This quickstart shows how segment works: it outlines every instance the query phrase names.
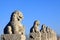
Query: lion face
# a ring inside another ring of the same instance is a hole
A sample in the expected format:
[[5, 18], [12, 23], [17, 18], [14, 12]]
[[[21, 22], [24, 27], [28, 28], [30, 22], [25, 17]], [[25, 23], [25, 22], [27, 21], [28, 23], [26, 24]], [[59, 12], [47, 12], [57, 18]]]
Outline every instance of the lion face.
[[43, 23], [42, 28], [45, 32], [46, 30], [46, 25], [44, 24]]
[[50, 28], [48, 27], [46, 27], [46, 31], [49, 32], [50, 32]]
[[40, 23], [37, 19], [34, 23], [35, 26], [36, 24], [37, 28], [40, 24]]
[[13, 18], [12, 16], [13, 21], [22, 21], [23, 17], [23, 15], [20, 11], [16, 11], [14, 12], [13, 13]]

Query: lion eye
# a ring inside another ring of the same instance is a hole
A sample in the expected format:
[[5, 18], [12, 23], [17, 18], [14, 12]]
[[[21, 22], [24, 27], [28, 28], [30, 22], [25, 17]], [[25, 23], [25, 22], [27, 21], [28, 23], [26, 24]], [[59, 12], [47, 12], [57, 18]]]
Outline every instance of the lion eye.
[[39, 24], [36, 25], [39, 26]]
[[20, 15], [19, 18], [22, 18]]

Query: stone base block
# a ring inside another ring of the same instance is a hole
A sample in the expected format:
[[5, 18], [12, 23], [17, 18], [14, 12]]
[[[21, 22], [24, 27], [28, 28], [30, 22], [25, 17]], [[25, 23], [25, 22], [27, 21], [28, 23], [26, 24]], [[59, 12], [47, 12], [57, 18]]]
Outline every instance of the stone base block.
[[24, 35], [16, 34], [3, 34], [5, 35], [1, 35], [1, 40], [25, 40], [26, 39]]

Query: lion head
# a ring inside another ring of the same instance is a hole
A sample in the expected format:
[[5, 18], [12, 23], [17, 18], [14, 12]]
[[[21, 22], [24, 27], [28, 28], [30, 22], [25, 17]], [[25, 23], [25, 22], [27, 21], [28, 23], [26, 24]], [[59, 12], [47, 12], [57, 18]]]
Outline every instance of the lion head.
[[40, 31], [46, 32], [46, 26], [47, 25], [43, 24]]
[[34, 22], [34, 26], [37, 26], [37, 28], [40, 24], [39, 20], [35, 20]]
[[24, 17], [23, 16], [22, 12], [16, 10], [16, 11], [13, 12], [11, 16], [11, 20], [9, 21], [20, 21], [21, 22]]

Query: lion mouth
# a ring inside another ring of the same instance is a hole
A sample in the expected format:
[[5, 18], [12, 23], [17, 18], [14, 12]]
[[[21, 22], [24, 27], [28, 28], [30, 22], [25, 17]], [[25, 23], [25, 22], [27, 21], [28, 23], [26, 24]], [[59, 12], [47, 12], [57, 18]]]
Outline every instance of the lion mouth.
[[20, 21], [20, 19], [17, 20]]

